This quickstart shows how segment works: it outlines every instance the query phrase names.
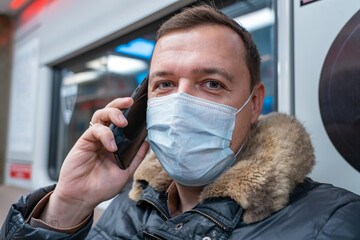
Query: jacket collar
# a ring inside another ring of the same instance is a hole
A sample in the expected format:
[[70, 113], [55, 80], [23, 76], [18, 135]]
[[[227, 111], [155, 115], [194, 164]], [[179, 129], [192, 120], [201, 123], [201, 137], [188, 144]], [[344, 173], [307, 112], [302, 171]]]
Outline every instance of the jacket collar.
[[[243, 217], [243, 221], [248, 224], [260, 221], [283, 208], [288, 204], [290, 194], [297, 184], [303, 182], [306, 176], [311, 170], [314, 164], [314, 151], [309, 136], [302, 125], [294, 117], [279, 113], [273, 113], [260, 117], [257, 123], [252, 127], [247, 148], [241, 155], [237, 163], [217, 179], [211, 184], [205, 187], [200, 196], [200, 202], [216, 198], [230, 198], [237, 202], [244, 210]], [[164, 170], [158, 161], [154, 153], [151, 152], [143, 161], [134, 174], [134, 180], [132, 189], [129, 194], [130, 198], [134, 200], [138, 200], [143, 190], [143, 185], [149, 185], [157, 191], [161, 192], [166, 191], [172, 180]]]

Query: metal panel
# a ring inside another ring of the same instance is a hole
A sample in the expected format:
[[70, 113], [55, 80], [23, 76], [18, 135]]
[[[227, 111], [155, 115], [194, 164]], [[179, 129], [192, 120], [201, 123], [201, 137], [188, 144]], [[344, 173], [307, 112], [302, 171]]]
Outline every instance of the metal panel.
[[278, 52], [277, 50], [278, 58], [277, 72], [278, 78], [278, 111], [283, 113], [294, 114], [293, 85], [293, 38], [292, 25], [293, 21], [292, 8], [292, 1], [277, 0], [277, 40]]

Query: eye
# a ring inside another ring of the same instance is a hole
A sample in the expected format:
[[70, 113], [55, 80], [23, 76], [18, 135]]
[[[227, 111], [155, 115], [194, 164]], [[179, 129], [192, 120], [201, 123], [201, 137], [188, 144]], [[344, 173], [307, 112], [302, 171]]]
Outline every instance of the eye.
[[169, 81], [163, 81], [157, 84], [158, 89], [159, 88], [162, 89], [169, 88], [175, 86]]
[[213, 89], [219, 89], [223, 87], [222, 84], [217, 81], [212, 80], [205, 83], [206, 88], [207, 87]]

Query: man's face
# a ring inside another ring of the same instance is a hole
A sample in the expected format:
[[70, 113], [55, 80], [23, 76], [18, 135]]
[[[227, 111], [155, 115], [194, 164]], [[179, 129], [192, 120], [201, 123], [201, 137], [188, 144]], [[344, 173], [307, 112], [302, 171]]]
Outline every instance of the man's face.
[[[179, 30], [166, 34], [159, 39], [155, 47], [152, 59], [150, 70], [148, 97], [150, 98], [164, 96], [173, 93], [182, 92], [194, 96], [219, 103], [231, 106], [238, 109], [244, 104], [250, 94], [250, 76], [245, 59], [246, 54], [242, 40], [233, 30], [224, 26], [216, 25], [205, 25], [185, 30]], [[242, 111], [236, 115], [236, 122], [230, 148], [236, 153], [245, 139], [249, 131], [251, 123], [254, 123], [259, 115], [258, 110], [254, 114], [254, 104], [259, 100], [256, 94], [256, 90], [254, 96]], [[257, 84], [256, 88], [260, 88]]]

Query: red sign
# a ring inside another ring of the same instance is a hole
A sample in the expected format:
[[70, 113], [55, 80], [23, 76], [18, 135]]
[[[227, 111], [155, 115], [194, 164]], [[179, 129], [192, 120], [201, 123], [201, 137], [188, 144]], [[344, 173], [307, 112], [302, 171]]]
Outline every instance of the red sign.
[[26, 0], [12, 0], [9, 6], [10, 6], [10, 8], [15, 10], [19, 8], [24, 5], [25, 1]]
[[29, 180], [31, 179], [31, 167], [33, 167], [29, 164], [11, 164], [10, 167], [10, 176], [13, 178], [15, 178]]

